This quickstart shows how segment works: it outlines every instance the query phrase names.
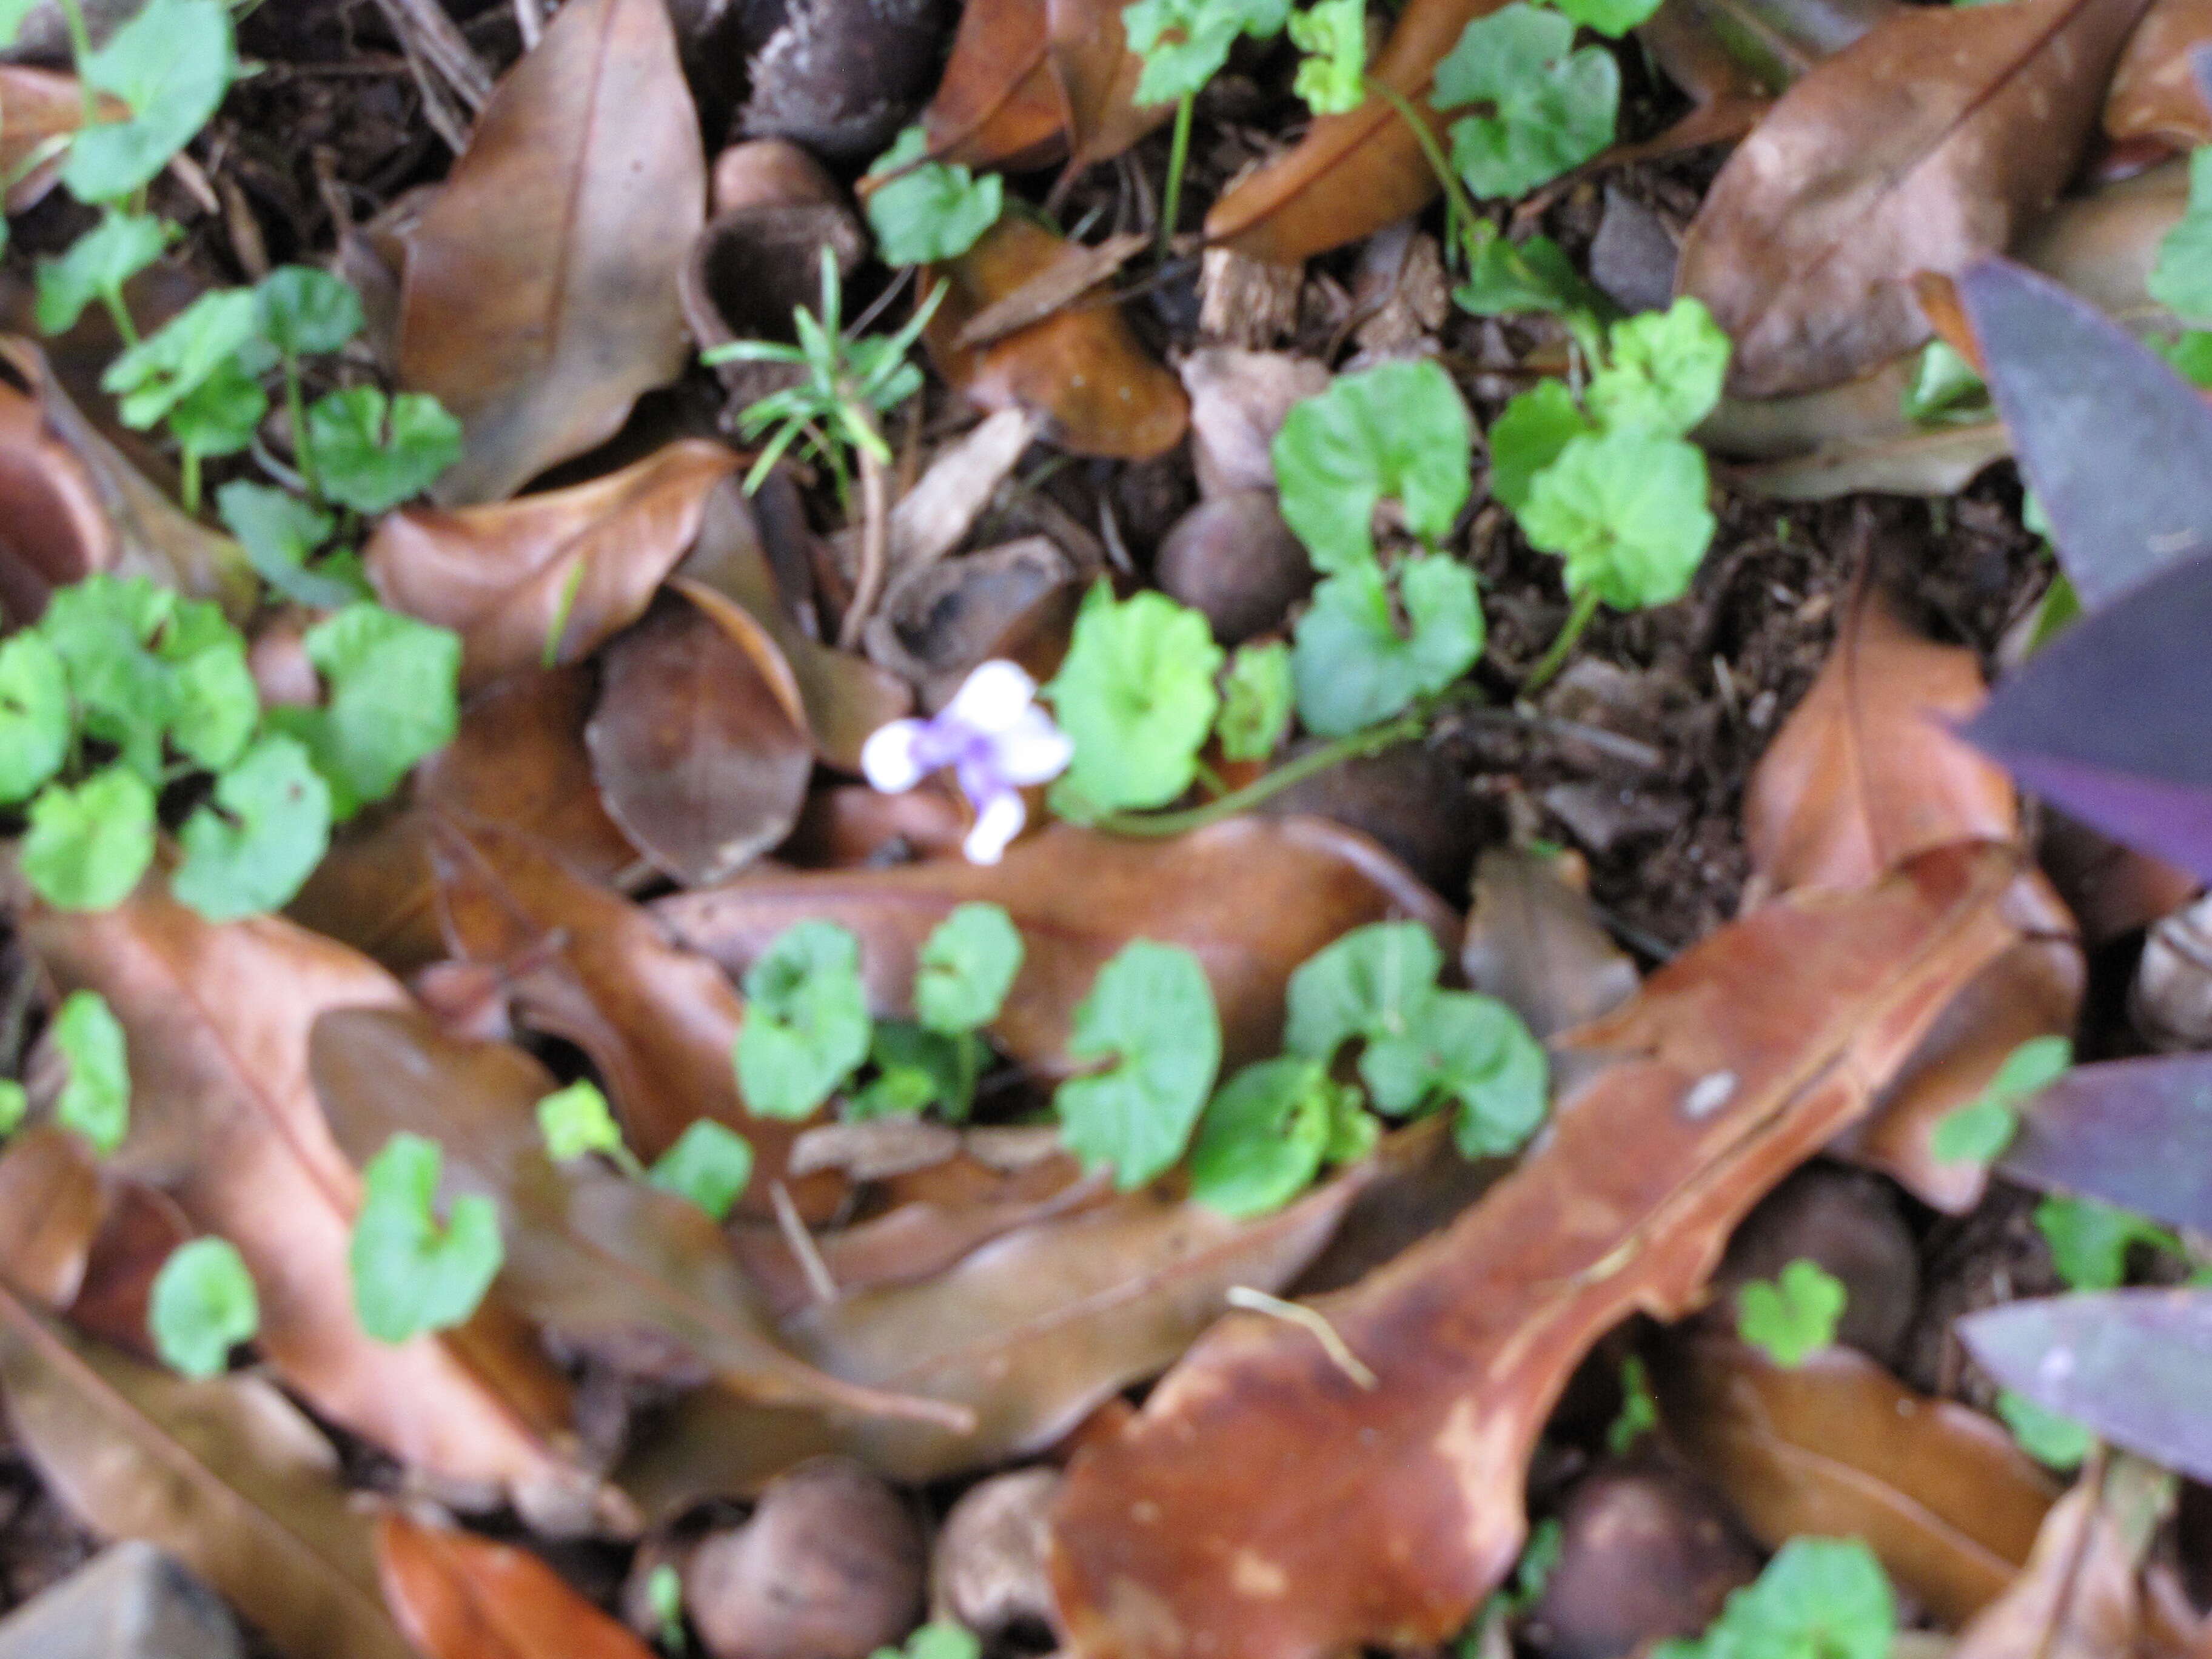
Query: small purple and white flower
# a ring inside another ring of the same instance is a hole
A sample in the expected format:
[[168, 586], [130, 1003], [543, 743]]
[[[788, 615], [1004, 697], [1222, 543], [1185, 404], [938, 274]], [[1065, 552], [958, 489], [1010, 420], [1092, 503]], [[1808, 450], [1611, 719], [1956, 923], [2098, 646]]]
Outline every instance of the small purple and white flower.
[[1026, 821], [1026, 807], [1019, 788], [1048, 781], [1067, 768], [1073, 744], [1035, 701], [1037, 684], [1014, 662], [994, 659], [975, 667], [945, 707], [931, 720], [901, 719], [877, 729], [864, 744], [860, 764], [869, 784], [884, 793], [904, 793], [933, 772], [950, 768], [977, 816], [963, 845], [967, 858], [976, 864], [995, 864]]

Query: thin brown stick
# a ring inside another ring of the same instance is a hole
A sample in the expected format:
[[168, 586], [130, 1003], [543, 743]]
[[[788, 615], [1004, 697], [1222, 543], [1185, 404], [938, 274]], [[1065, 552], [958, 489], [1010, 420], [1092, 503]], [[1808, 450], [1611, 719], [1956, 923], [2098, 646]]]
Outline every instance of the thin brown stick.
[[866, 446], [858, 447], [863, 519], [860, 572], [854, 592], [840, 625], [838, 644], [841, 650], [856, 649], [868, 619], [880, 597], [885, 581], [889, 532], [889, 487], [884, 467]]

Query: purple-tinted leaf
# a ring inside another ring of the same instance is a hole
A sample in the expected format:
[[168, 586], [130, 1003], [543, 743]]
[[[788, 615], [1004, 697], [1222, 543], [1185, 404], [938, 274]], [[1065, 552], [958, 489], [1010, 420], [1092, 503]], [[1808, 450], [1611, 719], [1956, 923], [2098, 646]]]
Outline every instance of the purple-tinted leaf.
[[2095, 611], [2186, 552], [2212, 544], [2212, 408], [2162, 361], [2093, 307], [2051, 281], [2007, 261], [1988, 258], [1968, 269], [1957, 284], [1983, 351], [1995, 400], [2012, 436], [2020, 466], [2048, 517], [2060, 561], [2086, 608]]
[[[2024, 787], [2122, 842], [2212, 878], [2212, 557], [2199, 556], [2155, 574], [2107, 608], [2082, 618], [2001, 684], [1987, 705], [1964, 730], [1968, 739], [2002, 763]], [[2212, 486], [2212, 459], [2204, 477]]]
[[2205, 1385], [2212, 1369], [2212, 1291], [2136, 1290], [2015, 1302], [1961, 1319], [1955, 1328], [1972, 1355], [2001, 1382], [2054, 1412], [2079, 1421], [2113, 1443], [2200, 1480], [2212, 1480], [2212, 1394]]
[[2027, 1185], [2088, 1197], [2177, 1226], [2212, 1233], [2212, 1054], [2191, 1054], [2116, 1061], [2075, 1068], [2041, 1091], [2023, 1111], [2020, 1133], [2001, 1162], [2002, 1173]]

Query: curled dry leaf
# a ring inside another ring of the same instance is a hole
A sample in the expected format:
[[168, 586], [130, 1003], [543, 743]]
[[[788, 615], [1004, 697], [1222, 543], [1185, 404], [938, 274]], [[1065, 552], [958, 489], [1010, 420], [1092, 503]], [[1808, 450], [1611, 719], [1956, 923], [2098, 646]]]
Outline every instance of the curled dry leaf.
[[592, 1485], [565, 1462], [568, 1391], [524, 1333], [490, 1310], [450, 1334], [392, 1346], [369, 1339], [356, 1322], [347, 1255], [359, 1180], [325, 1127], [307, 1075], [308, 1033], [317, 1017], [333, 1007], [405, 1007], [405, 992], [368, 958], [275, 917], [214, 925], [172, 899], [156, 879], [112, 911], [69, 913], [33, 903], [21, 911], [22, 934], [63, 991], [89, 988], [105, 995], [126, 1033], [133, 1081], [132, 1125], [116, 1165], [170, 1192], [195, 1226], [231, 1240], [254, 1278], [262, 1311], [258, 1345], [282, 1376], [319, 1412], [410, 1462], [451, 1480], [507, 1489], [541, 1515], [564, 1507], [572, 1526], [589, 1511]]
[[72, 401], [40, 348], [16, 337], [0, 336], [0, 355], [25, 380], [41, 424], [9, 398], [0, 398], [0, 488], [7, 490], [9, 530], [0, 556], [0, 601], [18, 615], [16, 585], [27, 573], [35, 576], [32, 610], [42, 608], [46, 592], [97, 569], [140, 575], [195, 598], [217, 602], [234, 620], [243, 620], [258, 602], [259, 585], [238, 544], [185, 514]]
[[[814, 756], [801, 711], [786, 706], [759, 659], [693, 602], [672, 596], [611, 645], [603, 658], [601, 696], [586, 736], [606, 809], [659, 870], [685, 885], [703, 885], [733, 874], [786, 837], [795, 823], [813, 769]], [[768, 665], [788, 676], [779, 653], [752, 629]]]
[[271, 1384], [248, 1376], [193, 1383], [79, 1336], [0, 1289], [0, 1371], [10, 1425], [49, 1489], [86, 1525], [106, 1538], [145, 1538], [175, 1553], [238, 1606], [290, 1659], [410, 1659], [411, 1650], [386, 1613], [378, 1594], [367, 1521], [350, 1504], [328, 1441]]
[[1634, 1003], [1576, 1035], [1578, 1046], [1624, 1056], [1564, 1103], [1548, 1139], [1454, 1224], [1352, 1287], [1310, 1304], [1375, 1378], [1365, 1389], [1302, 1326], [1237, 1315], [1203, 1338], [1121, 1434], [1079, 1455], [1054, 1532], [1054, 1585], [1073, 1648], [1099, 1659], [1207, 1651], [1224, 1658], [1313, 1659], [1356, 1644], [1407, 1647], [1449, 1637], [1510, 1569], [1526, 1529], [1520, 1503], [1527, 1453], [1569, 1374], [1599, 1334], [1633, 1310], [1673, 1317], [1693, 1304], [1734, 1224], [1768, 1188], [1866, 1108], [1869, 1092], [1915, 1045], [1948, 997], [2013, 940], [1996, 904], [2012, 870], [2003, 854], [1948, 849], [1863, 894], [1795, 896], [1723, 929], [1654, 975]]
[[447, 1150], [441, 1196], [481, 1193], [497, 1205], [507, 1251], [500, 1285], [519, 1311], [580, 1343], [617, 1352], [641, 1336], [696, 1357], [726, 1388], [769, 1404], [820, 1404], [853, 1412], [899, 1413], [962, 1427], [964, 1413], [843, 1383], [804, 1365], [775, 1341], [766, 1303], [745, 1276], [719, 1226], [696, 1205], [585, 1158], [556, 1165], [546, 1152], [533, 1109], [558, 1085], [541, 1064], [512, 1044], [452, 1039], [419, 1012], [368, 1010], [333, 1012], [317, 1021], [310, 1044], [313, 1082], [333, 1132], [349, 1153], [363, 1163], [398, 1132], [434, 1138]]
[[393, 1619], [417, 1653], [430, 1659], [650, 1659], [650, 1652], [627, 1629], [577, 1594], [543, 1559], [524, 1550], [447, 1528], [425, 1525], [389, 1510], [374, 1522], [375, 1572]]
[[2143, 1610], [2136, 1576], [2153, 1537], [2172, 1505], [2172, 1478], [2133, 1458], [2096, 1460], [2047, 1514], [2025, 1568], [2009, 1587], [1977, 1617], [1952, 1650], [1956, 1659], [2017, 1659], [2027, 1654], [2046, 1659], [2088, 1659], [2139, 1651]]
[[428, 854], [428, 810], [511, 825], [591, 880], [608, 882], [638, 862], [638, 854], [603, 806], [582, 738], [595, 683], [588, 667], [518, 672], [494, 684], [464, 705], [454, 740], [417, 767], [413, 782], [416, 808], [343, 829], [288, 911], [296, 921], [363, 951], [398, 974], [410, 974], [445, 956]]
[[1047, 439], [1073, 453], [1139, 461], [1163, 454], [1182, 439], [1188, 424], [1188, 402], [1177, 379], [1150, 357], [1113, 304], [1090, 304], [1054, 315], [981, 348], [965, 349], [955, 343], [971, 319], [1054, 264], [1067, 245], [1028, 218], [1009, 214], [960, 259], [930, 270], [928, 281], [947, 281], [950, 289], [924, 332], [924, 342], [938, 370], [974, 404], [987, 410], [1024, 409], [1045, 421]]
[[36, 1124], [11, 1138], [0, 1156], [0, 1279], [25, 1297], [50, 1308], [66, 1310], [84, 1282], [88, 1259], [109, 1203], [98, 1159], [82, 1138], [51, 1124]]
[[949, 162], [1018, 171], [1058, 160], [1066, 153], [1068, 120], [1067, 102], [1049, 61], [1045, 0], [980, 0], [963, 7], [945, 72], [922, 119], [932, 155]]
[[2190, 63], [2191, 49], [2212, 40], [2212, 0], [2154, 0], [2129, 40], [2112, 76], [2103, 116], [2106, 133], [2116, 142], [2153, 138], [2181, 149], [2212, 142], [2212, 118], [2195, 83]]
[[[787, 705], [794, 701], [823, 763], [857, 775], [861, 746], [878, 726], [908, 713], [913, 700], [908, 687], [856, 655], [826, 646], [797, 625], [780, 593], [751, 503], [735, 478], [725, 477], [707, 495], [694, 545], [674, 586], [747, 648]], [[759, 644], [762, 635], [772, 644], [773, 652]]]
[[455, 630], [463, 640], [462, 685], [468, 690], [530, 667], [576, 662], [643, 613], [656, 588], [692, 544], [708, 495], [738, 464], [734, 453], [704, 440], [679, 440], [630, 466], [589, 483], [489, 507], [403, 508], [382, 519], [363, 553], [368, 577], [386, 605]]
[[1175, 110], [1173, 100], [1140, 106], [1133, 101], [1144, 61], [1127, 47], [1121, 0], [1046, 0], [1048, 59], [1060, 83], [1068, 112], [1068, 179], [1086, 167], [1119, 155], [1170, 119]]
[[1797, 83], [1731, 157], [1705, 199], [1683, 244], [1678, 290], [1702, 300], [1735, 342], [1729, 385], [1741, 396], [1766, 396], [1837, 384], [1926, 339], [1929, 331], [1909, 284], [1922, 270], [1952, 274], [2008, 244], [2017, 229], [2051, 203], [2075, 167], [2112, 65], [2146, 0], [2027, 0], [2023, 5], [1940, 10], [1905, 7]]
[[1014, 660], [1046, 679], [1063, 656], [1083, 591], [1076, 563], [1048, 537], [1032, 536], [914, 570], [891, 585], [865, 637], [872, 657], [921, 687], [925, 705], [943, 706], [979, 664], [994, 658]]
[[1863, 577], [1820, 675], [1755, 768], [1745, 792], [1744, 833], [1754, 873], [1748, 902], [1804, 887], [1863, 887], [1907, 859], [1956, 840], [2014, 840], [2019, 823], [2012, 785], [2002, 771], [1954, 734], [1954, 727], [1980, 708], [1986, 695], [1977, 656], [1971, 649], [1937, 643], [1905, 625], [1879, 585]]
[[1460, 962], [1470, 988], [1507, 1002], [1540, 1040], [1612, 1012], [1635, 994], [1640, 979], [1634, 963], [1603, 928], [1585, 891], [1564, 878], [1561, 857], [1546, 858], [1510, 848], [1495, 848], [1482, 853], [1474, 872], [1473, 898]]
[[[2010, 780], [1954, 732], [1985, 701], [1979, 666], [1972, 651], [1934, 642], [1905, 626], [1875, 582], [1863, 576], [1822, 672], [1755, 769], [1745, 795], [1745, 831], [1754, 872], [1746, 901], [1802, 888], [1862, 888], [1917, 854], [1956, 841], [2012, 842], [2019, 817]], [[2085, 970], [2071, 916], [2040, 875], [2024, 870], [2008, 902], [2024, 939], [1955, 1000], [1920, 1051], [1900, 1070], [1855, 1144], [1858, 1156], [1893, 1175], [1929, 1205], [1959, 1213], [1978, 1202], [1987, 1179], [1984, 1164], [1936, 1158], [1931, 1140], [1942, 1119], [1977, 1097], [2017, 1046], [2033, 1036], [2071, 1033], [2084, 989]]]
[[[1388, 100], [1371, 94], [1353, 111], [1316, 118], [1298, 146], [1250, 174], [1224, 193], [1206, 217], [1206, 236], [1253, 258], [1288, 265], [1352, 241], [1423, 210], [1440, 189], [1415, 134]], [[1453, 49], [1468, 22], [1498, 9], [1505, 0], [1415, 0], [1403, 10], [1369, 74], [1412, 103], [1439, 136], [1447, 123], [1427, 106], [1436, 65]]]
[[[652, 908], [677, 939], [740, 975], [780, 933], [797, 921], [820, 917], [851, 929], [861, 940], [863, 975], [876, 1007], [890, 1015], [908, 1012], [916, 953], [932, 929], [960, 902], [987, 900], [1006, 908], [1028, 943], [1027, 955], [992, 1035], [1023, 1064], [1049, 1071], [1064, 1069], [1070, 1018], [1101, 967], [1125, 944], [1139, 936], [1188, 948], [1206, 968], [1222, 1016], [1225, 1064], [1278, 1052], [1287, 977], [1307, 957], [1346, 931], [1367, 922], [1408, 915], [1428, 924], [1449, 949], [1457, 941], [1457, 921], [1419, 881], [1364, 837], [1319, 820], [1233, 820], [1170, 840], [1127, 839], [1059, 824], [1015, 845], [997, 866], [944, 861], [890, 868], [760, 874], [720, 888], [672, 896]], [[1066, 879], [1070, 869], [1085, 872], [1079, 886]]]
[[1995, 1419], [1954, 1403], [1915, 1394], [1863, 1354], [1838, 1346], [1820, 1351], [1796, 1368], [1782, 1368], [1730, 1337], [1705, 1336], [1681, 1345], [1654, 1374], [1665, 1421], [1768, 1549], [1801, 1534], [1860, 1536], [1875, 1550], [1889, 1572], [1947, 1624], [1961, 1624], [1999, 1596], [2027, 1559], [2054, 1493], [2046, 1479]]
[[689, 352], [676, 287], [684, 258], [703, 223], [707, 176], [696, 112], [681, 70], [666, 9], [660, 0], [580, 0], [560, 11], [538, 44], [503, 78], [483, 111], [468, 148], [408, 239], [399, 341], [399, 378], [407, 389], [434, 393], [464, 422], [464, 455], [436, 485], [435, 498], [450, 506], [501, 501], [552, 465], [591, 449], [617, 431], [639, 393], [676, 378]]
[[[651, 913], [588, 881], [520, 832], [484, 822], [440, 823], [433, 842], [442, 924], [455, 957], [507, 969], [517, 1014], [526, 1024], [575, 1043], [592, 1059], [623, 1117], [634, 1151], [648, 1162], [659, 1157], [696, 1119], [711, 1117], [737, 1130], [753, 1145], [757, 1164], [744, 1203], [765, 1212], [769, 1186], [782, 1176], [799, 1125], [750, 1117], [739, 1099], [731, 1054], [744, 1005], [714, 962], [672, 943]], [[831, 1203], [841, 1183], [818, 1177], [798, 1188], [801, 1196]]]

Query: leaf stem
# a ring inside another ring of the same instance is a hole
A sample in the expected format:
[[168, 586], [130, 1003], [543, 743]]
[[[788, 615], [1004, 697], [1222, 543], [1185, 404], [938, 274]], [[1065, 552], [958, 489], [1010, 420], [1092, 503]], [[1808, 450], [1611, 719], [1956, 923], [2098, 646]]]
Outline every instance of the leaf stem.
[[1367, 76], [1364, 82], [1367, 92], [1389, 102], [1412, 131], [1446, 197], [1449, 210], [1462, 222], [1463, 236], [1471, 235], [1473, 227], [1480, 221], [1473, 201], [1437, 142], [1432, 128], [1408, 98], [1376, 76]]
[[1542, 689], [1559, 672], [1596, 612], [1600, 600], [1595, 587], [1585, 588], [1575, 597], [1570, 613], [1549, 647], [1526, 674], [1518, 690], [1523, 698]]
[[72, 64], [77, 72], [82, 107], [82, 125], [87, 129], [98, 124], [99, 109], [97, 92], [83, 75], [83, 67], [94, 50], [80, 0], [58, 0], [71, 46]]
[[889, 492], [884, 465], [871, 445], [856, 444], [862, 502], [862, 533], [860, 571], [854, 595], [839, 627], [838, 647], [850, 652], [858, 647], [866, 623], [881, 596], [886, 574], [889, 507]]
[[1293, 786], [1348, 760], [1366, 757], [1421, 736], [1426, 726], [1426, 714], [1415, 713], [1344, 736], [1288, 762], [1241, 788], [1200, 805], [1182, 811], [1136, 814], [1109, 813], [1096, 820], [1094, 827], [1118, 835], [1148, 837], [1169, 836], [1196, 830], [1243, 812]]
[[180, 448], [180, 499], [182, 508], [188, 515], [197, 516], [200, 509], [202, 489], [202, 457], [196, 447], [185, 446]]
[[283, 356], [283, 370], [287, 416], [291, 429], [294, 459], [309, 498], [319, 507], [323, 498], [305, 416], [301, 372], [297, 355], [288, 350]]
[[120, 289], [105, 286], [100, 291], [100, 300], [125, 348], [134, 347], [140, 343], [141, 337]]
[[1158, 229], [1158, 250], [1163, 258], [1169, 254], [1179, 214], [1182, 183], [1188, 161], [1196, 95], [1195, 91], [1184, 94], [1176, 107]]

